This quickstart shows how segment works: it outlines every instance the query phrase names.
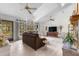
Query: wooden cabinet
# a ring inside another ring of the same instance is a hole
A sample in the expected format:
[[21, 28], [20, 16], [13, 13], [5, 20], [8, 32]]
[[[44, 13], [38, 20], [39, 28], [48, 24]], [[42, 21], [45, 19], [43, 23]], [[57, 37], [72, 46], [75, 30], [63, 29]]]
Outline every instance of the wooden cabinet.
[[58, 37], [58, 32], [49, 32], [48, 31], [47, 36]]
[[73, 15], [70, 17], [70, 21], [73, 26], [77, 25], [77, 23], [79, 19], [79, 15]]

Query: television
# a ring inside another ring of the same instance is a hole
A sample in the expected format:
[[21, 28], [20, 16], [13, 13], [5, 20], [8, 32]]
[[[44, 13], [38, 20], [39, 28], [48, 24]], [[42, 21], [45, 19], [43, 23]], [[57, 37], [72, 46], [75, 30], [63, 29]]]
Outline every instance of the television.
[[57, 32], [57, 27], [49, 27], [49, 32]]

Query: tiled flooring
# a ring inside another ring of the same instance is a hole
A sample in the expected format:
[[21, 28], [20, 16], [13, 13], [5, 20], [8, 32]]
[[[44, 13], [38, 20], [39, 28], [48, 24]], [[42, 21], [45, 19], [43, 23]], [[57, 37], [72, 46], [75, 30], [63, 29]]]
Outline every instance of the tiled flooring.
[[[52, 49], [48, 48], [45, 46], [41, 48], [36, 51], [31, 48], [28, 46], [22, 43], [22, 40], [18, 40], [20, 41], [17, 41], [13, 43], [11, 43], [11, 47], [10, 51], [11, 49], [10, 54], [12, 56], [61, 56], [63, 54], [58, 51], [56, 51]], [[61, 49], [61, 51], [62, 51], [62, 50]]]
[[[18, 40], [18, 41], [11, 43], [11, 48], [10, 48], [10, 56], [63, 56], [64, 55], [64, 56], [79, 56], [79, 53], [77, 51], [73, 51], [73, 50], [67, 50], [67, 49], [58, 48], [58, 47], [56, 47], [57, 43], [56, 43], [57, 41], [55, 40], [55, 41], [50, 41], [54, 43], [51, 48], [46, 47], [46, 46], [43, 47], [39, 49], [37, 51], [33, 50], [32, 48], [26, 45], [27, 45], [22, 43], [22, 40]], [[58, 45], [60, 45], [59, 43]], [[60, 41], [60, 40], [58, 42]], [[55, 46], [54, 45], [55, 44]], [[55, 41], [56, 41], [56, 42]]]

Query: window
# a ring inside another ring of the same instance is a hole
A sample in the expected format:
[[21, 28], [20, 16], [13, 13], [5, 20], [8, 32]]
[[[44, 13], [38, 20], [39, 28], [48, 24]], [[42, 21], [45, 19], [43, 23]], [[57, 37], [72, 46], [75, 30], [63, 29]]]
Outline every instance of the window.
[[26, 21], [22, 20], [19, 20], [19, 34], [22, 35], [26, 30]]

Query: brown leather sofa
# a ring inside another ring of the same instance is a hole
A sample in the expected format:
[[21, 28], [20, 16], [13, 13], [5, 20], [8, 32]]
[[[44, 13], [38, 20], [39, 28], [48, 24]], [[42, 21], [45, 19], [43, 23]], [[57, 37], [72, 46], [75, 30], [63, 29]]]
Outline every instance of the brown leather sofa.
[[36, 50], [41, 47], [45, 45], [45, 43], [43, 43], [43, 40], [45, 40], [45, 38], [40, 38], [38, 34], [30, 33], [25, 32], [24, 34], [23, 32], [23, 38], [22, 36], [23, 40], [22, 38], [23, 42], [24, 43], [31, 47], [35, 50]]

